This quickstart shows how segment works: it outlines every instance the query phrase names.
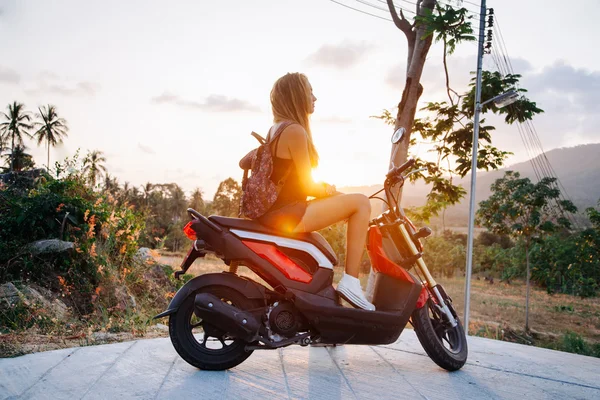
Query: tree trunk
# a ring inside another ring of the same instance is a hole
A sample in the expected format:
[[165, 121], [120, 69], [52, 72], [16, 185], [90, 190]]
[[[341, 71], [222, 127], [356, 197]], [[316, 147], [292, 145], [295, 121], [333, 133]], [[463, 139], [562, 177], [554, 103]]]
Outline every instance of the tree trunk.
[[14, 137], [14, 133], [13, 131], [12, 139], [11, 156], [11, 161], [10, 172], [12, 173], [14, 170]]
[[529, 241], [527, 238], [526, 243], [526, 299], [525, 322], [525, 331], [529, 333], [529, 311], [530, 289], [530, 274], [529, 251]]
[[49, 162], [49, 156], [50, 144], [48, 140], [47, 145], [47, 167], [48, 171], [50, 171]]
[[[425, 26], [419, 25], [413, 27], [402, 15], [398, 16], [391, 0], [387, 1], [393, 21], [398, 28], [403, 31], [407, 39], [408, 49], [407, 65], [405, 86], [399, 104], [394, 131], [402, 127], [406, 130], [399, 143], [392, 145], [389, 168], [393, 165], [398, 166], [407, 161], [411, 130], [413, 125], [419, 99], [423, 91], [420, 81], [427, 55], [432, 43], [432, 34], [424, 40]], [[420, 0], [417, 5], [417, 15], [424, 15], [426, 9], [433, 10], [436, 0]], [[375, 274], [371, 268], [366, 291], [367, 297], [371, 302], [374, 292]], [[400, 190], [398, 201], [401, 200], [402, 193]], [[382, 211], [387, 210], [384, 202]]]

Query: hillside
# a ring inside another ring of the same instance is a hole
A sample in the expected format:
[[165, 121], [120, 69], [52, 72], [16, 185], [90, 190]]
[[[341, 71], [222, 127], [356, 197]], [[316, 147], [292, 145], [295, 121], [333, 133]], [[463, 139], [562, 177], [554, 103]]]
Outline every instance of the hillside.
[[[596, 205], [600, 196], [600, 143], [554, 149], [547, 152], [546, 156], [571, 199], [580, 210]], [[496, 179], [501, 178], [507, 170], [518, 171], [522, 177], [528, 177], [534, 181], [537, 181], [531, 161], [514, 164], [500, 170], [487, 172], [479, 172], [477, 178], [477, 202], [486, 199], [490, 194], [490, 187]], [[424, 204], [425, 198], [429, 190], [425, 183], [407, 184], [404, 189], [403, 206], [418, 206]], [[446, 223], [452, 225], [466, 225], [468, 214], [468, 195], [461, 204], [449, 208], [446, 212]], [[382, 185], [373, 185], [371, 186], [349, 187], [340, 188], [340, 191], [347, 193], [357, 192], [369, 195], [382, 188]], [[458, 180], [458, 184], [470, 191], [470, 174], [463, 178]]]

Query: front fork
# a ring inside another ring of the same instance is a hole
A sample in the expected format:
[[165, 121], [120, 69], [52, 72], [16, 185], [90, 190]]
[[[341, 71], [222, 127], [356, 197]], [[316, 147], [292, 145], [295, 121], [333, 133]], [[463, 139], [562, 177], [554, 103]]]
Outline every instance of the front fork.
[[[417, 267], [424, 276], [429, 289], [433, 292], [438, 302], [440, 309], [448, 319], [449, 322], [453, 328], [458, 324], [456, 319], [450, 310], [445, 300], [441, 294], [437, 286], [437, 283], [429, 271], [421, 256], [416, 260]], [[399, 229], [412, 254], [418, 256], [419, 252], [404, 224], [400, 224]]]

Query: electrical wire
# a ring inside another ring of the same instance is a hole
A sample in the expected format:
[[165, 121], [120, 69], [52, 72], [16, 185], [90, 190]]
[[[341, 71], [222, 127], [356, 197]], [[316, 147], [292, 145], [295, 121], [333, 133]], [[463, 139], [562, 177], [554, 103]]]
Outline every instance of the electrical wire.
[[[517, 126], [520, 135], [525, 147], [538, 182], [543, 178], [555, 178], [554, 186], [559, 190], [559, 196], [561, 200], [565, 200], [565, 195], [571, 203], [572, 201], [566, 190], [549, 161], [544, 151], [538, 134], [532, 121], [527, 120], [523, 123], [517, 121]], [[509, 74], [514, 74], [513, 66], [509, 56], [499, 23], [497, 14], [494, 15], [495, 22], [493, 30], [496, 36], [496, 40], [497, 46], [492, 46], [491, 54], [498, 71], [503, 77]], [[579, 225], [570, 213], [566, 213], [560, 201], [555, 198], [556, 207], [552, 207], [552, 211], [555, 217], [557, 217], [556, 208], [564, 218], [568, 219], [573, 226], [579, 227]], [[508, 107], [514, 107], [513, 105]]]
[[[438, 3], [445, 5], [448, 5], [453, 7], [457, 7], [457, 5], [455, 4], [450, 3], [437, 0], [437, 4]], [[408, 4], [409, 4], [415, 7], [416, 9], [417, 3], [406, 0], [397, 0]], [[478, 16], [481, 14], [477, 11], [474, 11], [469, 9], [465, 7], [462, 8], [464, 8], [470, 13], [474, 15]], [[399, 6], [394, 3], [395, 8], [398, 8], [404, 10], [402, 11], [407, 11], [416, 14], [416, 12], [411, 11]], [[383, 0], [376, 0], [380, 3], [386, 4], [387, 6], [387, 1]]]
[[[386, 13], [389, 12], [389, 8], [384, 8], [368, 2], [363, 0], [354, 0], [362, 4], [375, 8], [379, 10], [385, 11]], [[405, 12], [411, 13], [416, 15], [416, 13], [410, 10], [405, 9], [400, 7], [397, 7], [401, 10]]]
[[328, 0], [339, 5], [353, 10], [370, 16], [384, 20], [392, 22], [392, 20], [388, 18], [377, 15], [364, 11], [360, 10], [342, 3], [335, 0]]
[[[389, 12], [389, 8], [383, 8], [380, 6], [375, 5], [362, 0], [355, 0], [358, 2], [384, 11]], [[394, 5], [396, 9], [416, 15], [416, 12], [410, 10], [396, 5], [394, 3]], [[380, 2], [387, 5], [387, 2], [386, 2], [382, 0], [376, 0]]]

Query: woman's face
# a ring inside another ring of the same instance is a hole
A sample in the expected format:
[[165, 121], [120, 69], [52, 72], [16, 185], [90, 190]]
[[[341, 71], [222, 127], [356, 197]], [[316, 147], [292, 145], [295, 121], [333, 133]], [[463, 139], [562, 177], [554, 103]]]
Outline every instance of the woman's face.
[[308, 85], [310, 89], [310, 94], [311, 100], [309, 106], [309, 114], [310, 114], [314, 113], [315, 103], [317, 99], [315, 96], [314, 96], [312, 87], [309, 82]]

